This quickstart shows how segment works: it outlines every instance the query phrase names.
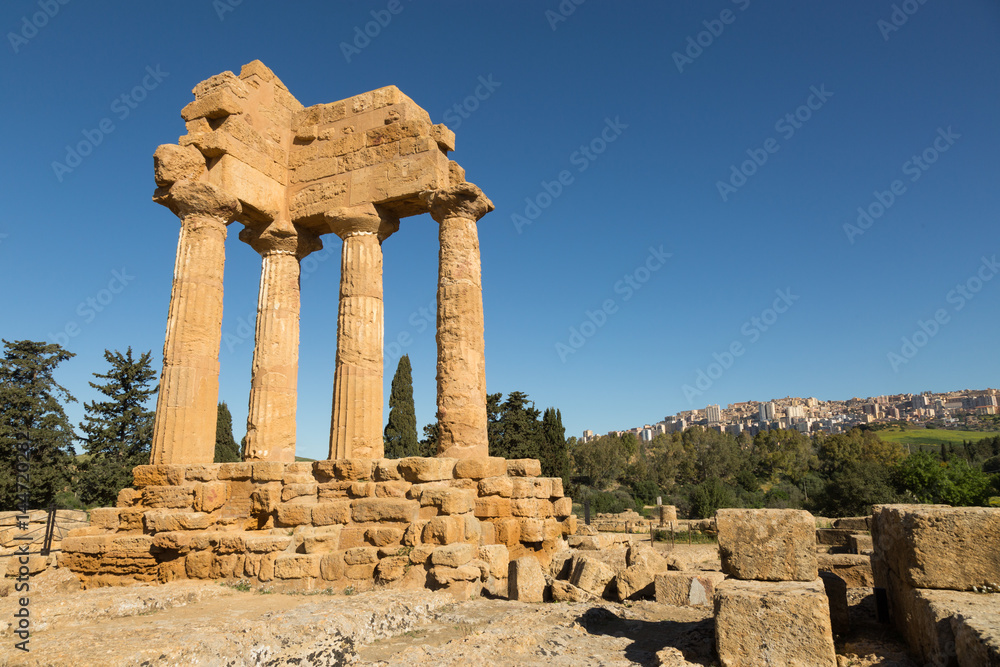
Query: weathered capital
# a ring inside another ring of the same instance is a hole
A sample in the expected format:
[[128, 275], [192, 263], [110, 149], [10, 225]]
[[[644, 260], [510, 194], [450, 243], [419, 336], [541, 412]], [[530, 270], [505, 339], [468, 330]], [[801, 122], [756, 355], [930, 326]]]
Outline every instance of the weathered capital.
[[399, 229], [399, 219], [379, 209], [371, 203], [352, 206], [332, 209], [324, 214], [329, 230], [344, 239], [354, 234], [365, 233], [377, 234], [380, 243], [393, 233]]
[[192, 215], [207, 216], [221, 220], [227, 224], [241, 213], [241, 205], [237, 199], [221, 188], [204, 181], [179, 180], [168, 188], [159, 188], [154, 195], [154, 201], [167, 207], [182, 219]]
[[468, 182], [463, 182], [441, 190], [431, 191], [424, 193], [423, 197], [430, 209], [430, 216], [439, 223], [448, 218], [459, 217], [477, 221], [486, 214], [494, 210], [494, 205], [478, 186]]
[[282, 252], [288, 254], [293, 254], [300, 260], [311, 253], [322, 249], [323, 245], [319, 237], [287, 220], [278, 219], [265, 227], [245, 227], [239, 234], [240, 240], [246, 243], [263, 256], [276, 252]]

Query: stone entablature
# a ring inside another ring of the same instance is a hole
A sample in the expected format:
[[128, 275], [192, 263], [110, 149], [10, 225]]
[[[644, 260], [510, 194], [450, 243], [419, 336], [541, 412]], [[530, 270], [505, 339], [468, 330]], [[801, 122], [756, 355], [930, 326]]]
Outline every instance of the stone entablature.
[[186, 579], [248, 579], [254, 584], [301, 589], [367, 590], [377, 583], [391, 587], [448, 588], [461, 596], [486, 590], [501, 595], [506, 591], [508, 561], [531, 555], [546, 567], [555, 551], [566, 547], [565, 536], [575, 532], [576, 520], [559, 478], [541, 478], [538, 460], [423, 458], [351, 459], [309, 463], [253, 462], [198, 465], [151, 465], [134, 468], [135, 487], [122, 490], [117, 507], [92, 510], [91, 527], [75, 531], [64, 539], [60, 565], [76, 572], [86, 586], [121, 585], [135, 582]]

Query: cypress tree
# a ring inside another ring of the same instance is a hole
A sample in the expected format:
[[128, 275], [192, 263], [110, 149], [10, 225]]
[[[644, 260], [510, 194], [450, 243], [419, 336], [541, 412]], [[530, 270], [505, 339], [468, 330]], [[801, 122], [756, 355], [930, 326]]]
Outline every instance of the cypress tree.
[[385, 447], [385, 457], [390, 458], [400, 458], [420, 455], [420, 444], [417, 438], [416, 421], [413, 397], [411, 364], [407, 354], [400, 358], [392, 383], [389, 404], [389, 417], [384, 431]]
[[569, 459], [565, 436], [565, 431], [561, 418], [561, 412], [554, 408], [547, 408], [544, 413], [542, 421], [543, 441], [544, 442], [541, 457], [542, 477], [558, 477], [563, 479], [564, 483], [568, 482], [569, 472]]
[[20, 451], [28, 457], [28, 487], [26, 500], [29, 508], [46, 508], [59, 494], [70, 490], [72, 469], [75, 465], [72, 427], [63, 409], [62, 402], [75, 402], [75, 398], [54, 380], [53, 374], [58, 364], [75, 356], [58, 345], [26, 340], [11, 342], [3, 340], [5, 352], [0, 364], [0, 508], [8, 510], [22, 507], [22, 499], [19, 495], [16, 467], [21, 458]]
[[120, 490], [131, 484], [133, 467], [149, 463], [154, 417], [155, 413], [145, 408], [147, 403], [157, 391], [157, 386], [149, 387], [156, 377], [151, 365], [151, 352], [145, 353], [135, 360], [130, 346], [125, 354], [105, 350], [104, 358], [112, 366], [106, 374], [93, 373], [95, 377], [106, 382], [102, 384], [90, 382], [90, 386], [96, 389], [109, 400], [85, 403], [85, 419], [80, 425], [85, 451], [91, 457], [82, 467], [79, 488], [81, 502], [113, 507]]
[[214, 462], [218, 463], [231, 462], [238, 462], [242, 461], [241, 447], [237, 446], [233, 433], [232, 417], [226, 402], [219, 402], [218, 407], [217, 429]]

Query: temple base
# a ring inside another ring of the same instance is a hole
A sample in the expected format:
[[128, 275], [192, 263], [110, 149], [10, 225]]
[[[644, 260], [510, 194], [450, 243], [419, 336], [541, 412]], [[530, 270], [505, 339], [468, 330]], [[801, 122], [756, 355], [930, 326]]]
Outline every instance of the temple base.
[[251, 462], [198, 465], [148, 465], [134, 468], [134, 487], [121, 491], [117, 507], [92, 510], [90, 527], [73, 531], [64, 539], [60, 565], [78, 574], [85, 588], [184, 579], [248, 580], [253, 586], [285, 590], [361, 591], [380, 586], [408, 589], [447, 589], [461, 597], [485, 592], [506, 597], [508, 562], [524, 556], [535, 556], [544, 568], [577, 527], [569, 498], [563, 495], [561, 478], [541, 478], [538, 460], [411, 458], [399, 459], [343, 459], [307, 463]]

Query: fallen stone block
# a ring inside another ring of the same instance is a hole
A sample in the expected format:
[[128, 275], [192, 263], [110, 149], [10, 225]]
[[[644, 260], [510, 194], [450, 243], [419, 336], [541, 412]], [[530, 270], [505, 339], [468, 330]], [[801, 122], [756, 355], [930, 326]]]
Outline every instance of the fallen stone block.
[[756, 667], [760, 665], [798, 665], [814, 667], [836, 667], [837, 663], [830, 621], [829, 606], [822, 582], [818, 579], [808, 582], [773, 582], [729, 580], [720, 583], [715, 589], [716, 643], [720, 662], [726, 667]]
[[543, 602], [546, 582], [540, 564], [533, 556], [525, 556], [509, 563], [508, 578], [508, 599], [529, 602]]
[[654, 576], [654, 583], [655, 598], [657, 602], [679, 606], [712, 606], [715, 588], [726, 578], [722, 572], [668, 572]]
[[872, 534], [875, 551], [888, 567], [912, 587], [957, 590], [969, 590], [1000, 578], [1000, 508], [931, 506], [915, 505], [883, 505], [875, 508], [872, 525]]
[[460, 567], [467, 564], [477, 556], [478, 548], [470, 544], [459, 543], [436, 548], [431, 554], [430, 559], [432, 564], [437, 565], [443, 565], [453, 567]]
[[818, 570], [834, 573], [843, 579], [849, 588], [858, 588], [871, 587], [875, 585], [871, 559], [868, 555], [848, 554], [819, 554], [817, 558]]
[[610, 566], [596, 559], [585, 557], [577, 557], [573, 572], [570, 579], [570, 583], [599, 597], [604, 597], [613, 591], [613, 583], [616, 573]]
[[719, 549], [723, 572], [737, 579], [765, 581], [815, 581], [818, 575], [815, 548], [815, 521], [810, 513], [800, 510], [771, 510], [721, 509], [716, 514]]
[[627, 568], [616, 575], [615, 580], [615, 588], [617, 599], [620, 603], [626, 600], [649, 599], [655, 598], [654, 580], [655, 574], [645, 563], [638, 563]]
[[600, 600], [600, 598], [586, 591], [575, 586], [567, 581], [561, 580], [556, 580], [552, 582], [552, 600], [558, 602], [595, 602]]

